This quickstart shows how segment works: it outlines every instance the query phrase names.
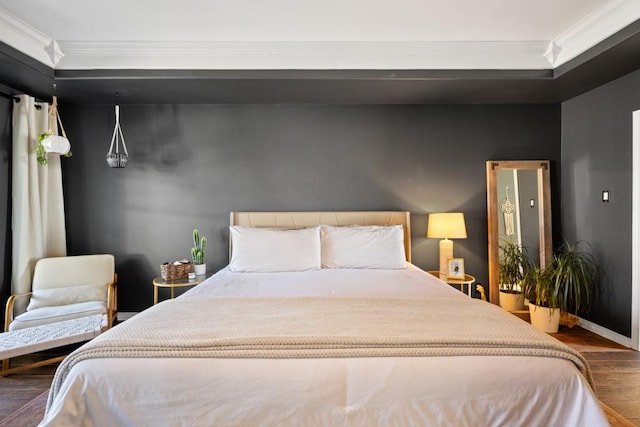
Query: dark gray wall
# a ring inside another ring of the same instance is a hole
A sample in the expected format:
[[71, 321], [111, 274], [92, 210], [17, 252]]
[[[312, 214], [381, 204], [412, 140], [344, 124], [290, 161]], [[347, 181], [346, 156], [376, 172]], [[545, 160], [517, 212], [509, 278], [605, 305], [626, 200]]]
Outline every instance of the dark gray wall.
[[[598, 288], [597, 300], [592, 309], [585, 317], [600, 325], [626, 336], [631, 337], [632, 267], [631, 263], [632, 161], [632, 112], [640, 108], [640, 70], [562, 104], [562, 228], [564, 236], [569, 240], [588, 240], [601, 265], [601, 277]], [[601, 190], [611, 190], [611, 203], [605, 203], [601, 201]]]
[[427, 269], [437, 268], [438, 241], [425, 238], [427, 213], [459, 210], [465, 212], [469, 239], [456, 241], [455, 255], [464, 258], [467, 271], [487, 283], [487, 247], [485, 161], [489, 159], [548, 159], [559, 163], [560, 110], [558, 105], [452, 106], [208, 105], [127, 105], [121, 107], [121, 124], [132, 159], [127, 169], [109, 169], [104, 162], [113, 127], [113, 105], [61, 105], [61, 111], [73, 148], [73, 158], [63, 160], [69, 254], [109, 252], [115, 254], [120, 281], [120, 311], [139, 310], [152, 304], [152, 278], [159, 274], [159, 263], [189, 256], [192, 228], [197, 227], [210, 239], [206, 259], [211, 271], [227, 264], [228, 214], [235, 210], [362, 210], [395, 209], [412, 211], [414, 264]]
[[11, 205], [10, 203], [11, 193], [10, 187], [11, 183], [11, 170], [10, 166], [11, 148], [11, 113], [13, 106], [11, 97], [0, 96], [0, 305], [2, 313], [0, 317], [4, 323], [4, 308], [6, 300], [10, 294], [11, 280], [10, 282], [11, 266], [11, 217], [10, 213]]

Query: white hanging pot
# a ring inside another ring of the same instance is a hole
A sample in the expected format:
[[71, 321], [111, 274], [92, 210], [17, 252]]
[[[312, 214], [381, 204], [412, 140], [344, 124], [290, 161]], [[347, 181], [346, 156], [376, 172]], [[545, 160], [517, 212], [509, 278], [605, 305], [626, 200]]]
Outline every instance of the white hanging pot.
[[[49, 110], [48, 131], [45, 133], [39, 135], [37, 144], [36, 145], [37, 160], [40, 165], [48, 165], [48, 154], [56, 154], [63, 155], [67, 157], [71, 157], [71, 147], [69, 139], [68, 139], [57, 108], [57, 96], [53, 96], [53, 100]], [[55, 128], [56, 122], [62, 135], [58, 135]]]
[[66, 137], [57, 135], [50, 135], [42, 140], [42, 144], [45, 152], [49, 153], [53, 153], [62, 155], [66, 155], [70, 150], [71, 146], [69, 141]]
[[[129, 162], [127, 149], [120, 125], [119, 116], [119, 106], [115, 104], [115, 125], [109, 150], [106, 156], [106, 160], [109, 167], [114, 168], [123, 168], [127, 166]], [[124, 152], [120, 152], [120, 142]]]

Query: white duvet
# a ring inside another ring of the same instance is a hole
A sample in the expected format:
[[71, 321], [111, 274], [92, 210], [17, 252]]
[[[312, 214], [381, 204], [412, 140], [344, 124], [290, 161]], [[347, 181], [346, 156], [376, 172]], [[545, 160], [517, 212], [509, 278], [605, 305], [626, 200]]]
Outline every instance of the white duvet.
[[[422, 426], [426, 425], [477, 426], [604, 426], [608, 423], [588, 383], [571, 362], [553, 358], [464, 356], [466, 357], [299, 359], [93, 359], [80, 362], [71, 371], [41, 425], [46, 426], [219, 426]], [[467, 298], [464, 294], [411, 265], [405, 270], [325, 270], [290, 273], [234, 273], [225, 269], [179, 298], [206, 296], [227, 297], [338, 296]], [[193, 313], [206, 316], [212, 313]]]

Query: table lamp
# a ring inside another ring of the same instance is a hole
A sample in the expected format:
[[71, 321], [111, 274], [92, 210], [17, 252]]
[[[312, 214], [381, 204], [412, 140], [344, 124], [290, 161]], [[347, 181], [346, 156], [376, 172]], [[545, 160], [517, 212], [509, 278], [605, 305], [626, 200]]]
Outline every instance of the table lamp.
[[431, 213], [428, 218], [427, 238], [439, 238], [444, 239], [439, 242], [439, 277], [444, 280], [447, 276], [447, 263], [449, 259], [453, 258], [453, 243], [450, 239], [466, 238], [467, 236], [463, 213]]

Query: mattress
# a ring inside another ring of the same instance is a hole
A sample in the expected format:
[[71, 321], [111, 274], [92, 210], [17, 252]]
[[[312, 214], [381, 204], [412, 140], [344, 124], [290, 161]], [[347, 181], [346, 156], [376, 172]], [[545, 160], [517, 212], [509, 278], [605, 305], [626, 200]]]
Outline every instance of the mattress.
[[[238, 358], [104, 358], [83, 360], [73, 366], [47, 410], [42, 426], [93, 425], [142, 425], [165, 426], [190, 425], [235, 425], [239, 426], [284, 425], [327, 426], [488, 425], [608, 425], [594, 393], [586, 379], [569, 360], [549, 357], [477, 356], [438, 357]], [[467, 296], [410, 264], [406, 270], [343, 270], [337, 269], [284, 273], [235, 273], [225, 269], [178, 298], [288, 298], [310, 297], [365, 298], [439, 298], [462, 301]], [[193, 316], [216, 316], [206, 311]], [[170, 307], [171, 300], [160, 303]], [[512, 322], [523, 322], [514, 317]]]

